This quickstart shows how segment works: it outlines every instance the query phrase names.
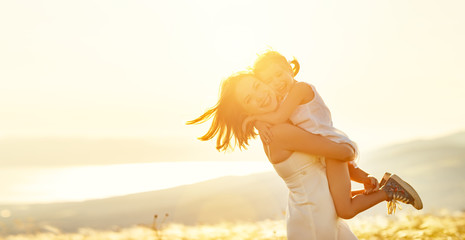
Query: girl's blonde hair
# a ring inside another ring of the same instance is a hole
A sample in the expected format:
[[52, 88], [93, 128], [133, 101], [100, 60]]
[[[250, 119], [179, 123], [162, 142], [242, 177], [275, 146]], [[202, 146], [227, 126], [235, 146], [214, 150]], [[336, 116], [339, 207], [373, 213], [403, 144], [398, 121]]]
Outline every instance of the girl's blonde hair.
[[[212, 123], [206, 134], [199, 138], [200, 140], [205, 141], [212, 139], [217, 135], [216, 147], [218, 151], [225, 151], [229, 149], [233, 149], [237, 144], [241, 150], [243, 147], [245, 150], [248, 145], [248, 140], [255, 137], [258, 134], [251, 127], [244, 131], [242, 129], [242, 123], [248, 115], [236, 99], [235, 94], [238, 82], [242, 80], [245, 77], [255, 77], [251, 72], [237, 72], [221, 82], [220, 93], [219, 99], [215, 106], [211, 107], [203, 114], [199, 117], [186, 123], [187, 125], [198, 124], [205, 122], [213, 117]], [[231, 144], [232, 138], [234, 138], [234, 145]]]
[[260, 54], [254, 64], [253, 69], [254, 73], [256, 73], [264, 70], [269, 64], [274, 63], [282, 64], [289, 67], [290, 71], [294, 72], [293, 73], [293, 77], [297, 75], [300, 69], [300, 65], [298, 61], [294, 58], [293, 60], [289, 61], [282, 55], [278, 52], [269, 50], [262, 54]]

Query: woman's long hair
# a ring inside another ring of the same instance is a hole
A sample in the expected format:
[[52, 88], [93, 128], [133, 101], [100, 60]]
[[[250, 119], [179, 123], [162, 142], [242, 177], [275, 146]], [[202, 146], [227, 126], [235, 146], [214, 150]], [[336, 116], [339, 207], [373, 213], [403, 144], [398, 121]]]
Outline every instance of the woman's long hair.
[[[204, 123], [205, 122], [213, 117], [213, 120], [209, 129], [206, 134], [199, 138], [200, 140], [205, 141], [212, 139], [217, 135], [216, 147], [218, 151], [225, 151], [229, 149], [233, 149], [237, 144], [241, 150], [243, 147], [245, 150], [248, 145], [248, 140], [255, 137], [257, 134], [253, 129], [253, 127], [248, 128], [245, 132], [242, 129], [242, 123], [248, 115], [236, 99], [235, 94], [238, 82], [245, 77], [249, 76], [254, 77], [253, 73], [247, 72], [238, 72], [225, 79], [221, 84], [219, 99], [215, 106], [211, 107], [203, 114], [199, 117], [186, 123], [187, 125]], [[234, 137], [234, 145], [231, 143]]]

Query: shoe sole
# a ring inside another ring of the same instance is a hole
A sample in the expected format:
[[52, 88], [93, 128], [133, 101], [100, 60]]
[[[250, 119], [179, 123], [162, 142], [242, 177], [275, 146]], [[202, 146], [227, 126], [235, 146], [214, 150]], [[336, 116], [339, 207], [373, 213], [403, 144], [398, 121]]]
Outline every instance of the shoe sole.
[[413, 206], [418, 210], [422, 209], [423, 207], [422, 201], [419, 195], [412, 186], [403, 180], [398, 176], [394, 174], [390, 176], [400, 185], [410, 194], [411, 194], [414, 199], [414, 203]]

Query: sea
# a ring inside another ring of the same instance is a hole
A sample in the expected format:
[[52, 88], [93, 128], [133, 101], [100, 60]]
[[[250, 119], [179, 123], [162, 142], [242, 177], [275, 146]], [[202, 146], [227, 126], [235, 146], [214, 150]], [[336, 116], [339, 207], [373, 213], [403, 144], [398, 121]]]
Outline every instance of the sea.
[[0, 205], [9, 204], [24, 204], [47, 203], [83, 201], [93, 199], [99, 199], [136, 193], [160, 190], [188, 184], [192, 184], [225, 176], [241, 176], [274, 170], [271, 165], [264, 161], [226, 161], [220, 162], [206, 161], [164, 162], [85, 166], [69, 166], [63, 167], [49, 166], [45, 167], [31, 166], [8, 166], [0, 168]]

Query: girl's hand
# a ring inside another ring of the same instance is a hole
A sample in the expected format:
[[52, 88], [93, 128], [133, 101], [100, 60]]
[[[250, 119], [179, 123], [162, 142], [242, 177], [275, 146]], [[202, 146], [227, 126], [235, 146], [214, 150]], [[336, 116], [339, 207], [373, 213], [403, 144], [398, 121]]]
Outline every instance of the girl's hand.
[[247, 131], [248, 127], [248, 125], [252, 124], [255, 120], [254, 116], [249, 116], [243, 121], [242, 126], [242, 131], [245, 132]]
[[370, 175], [369, 174], [367, 178], [364, 182], [365, 192], [365, 194], [367, 194], [378, 191], [379, 189], [379, 184], [378, 180], [374, 177]]
[[263, 142], [264, 142], [267, 144], [269, 144], [270, 143], [272, 139], [272, 135], [271, 128], [272, 125], [266, 122], [258, 121], [256, 121], [255, 124], [255, 128], [259, 131], [259, 135]]

